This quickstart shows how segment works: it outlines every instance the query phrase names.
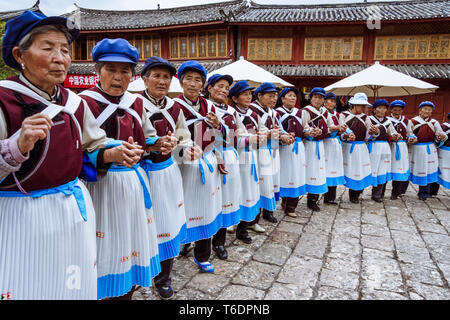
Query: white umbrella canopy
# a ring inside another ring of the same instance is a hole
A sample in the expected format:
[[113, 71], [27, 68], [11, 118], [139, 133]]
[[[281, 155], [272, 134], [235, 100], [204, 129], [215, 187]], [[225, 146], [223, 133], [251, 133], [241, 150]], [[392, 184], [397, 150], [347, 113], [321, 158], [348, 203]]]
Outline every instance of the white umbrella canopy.
[[214, 71], [208, 74], [208, 78], [215, 74], [231, 75], [235, 81], [247, 80], [251, 86], [258, 86], [265, 82], [269, 82], [279, 87], [290, 87], [295, 86], [288, 82], [278, 77], [262, 68], [257, 65], [250, 62], [246, 60], [242, 57], [240, 57], [240, 60], [234, 62], [221, 68]]
[[[178, 79], [174, 76], [173, 76], [169, 90], [168, 95], [172, 97], [176, 96], [183, 92], [183, 90], [180, 84]], [[131, 92], [137, 92], [145, 90], [145, 86], [144, 82], [142, 78], [138, 78], [130, 83], [127, 90]]]
[[358, 92], [364, 92], [367, 96], [378, 97], [404, 96], [411, 95], [433, 93], [438, 87], [423, 81], [397, 71], [382, 65], [377, 61], [375, 64], [363, 70], [324, 88], [327, 92], [329, 91], [339, 95], [351, 96]]

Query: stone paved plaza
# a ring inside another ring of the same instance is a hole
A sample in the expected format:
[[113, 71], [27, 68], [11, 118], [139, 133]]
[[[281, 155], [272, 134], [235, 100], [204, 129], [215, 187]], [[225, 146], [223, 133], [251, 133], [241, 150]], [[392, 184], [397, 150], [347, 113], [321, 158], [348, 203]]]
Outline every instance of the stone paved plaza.
[[[342, 187], [338, 188], [339, 206], [324, 205], [321, 200], [321, 212], [313, 212], [306, 208], [306, 197], [302, 198], [297, 209], [297, 219], [286, 216], [278, 209], [274, 214], [278, 221], [275, 225], [262, 219], [260, 224], [266, 229], [265, 235], [249, 231], [253, 241], [249, 246], [236, 239], [234, 234], [227, 233], [227, 248], [229, 256], [227, 260], [219, 260], [212, 251], [215, 274], [201, 273], [193, 261], [192, 250], [188, 257], [179, 257], [175, 260], [172, 282], [178, 300], [357, 300], [418, 300], [450, 300], [449, 282], [450, 278], [450, 191], [441, 187], [438, 196], [423, 202], [416, 197], [417, 186], [410, 184], [407, 194], [395, 201], [390, 200], [390, 182], [384, 201], [378, 204], [370, 199], [370, 188], [366, 189], [360, 204], [353, 204], [348, 201], [348, 191]], [[151, 288], [139, 288], [132, 299], [157, 299]]]

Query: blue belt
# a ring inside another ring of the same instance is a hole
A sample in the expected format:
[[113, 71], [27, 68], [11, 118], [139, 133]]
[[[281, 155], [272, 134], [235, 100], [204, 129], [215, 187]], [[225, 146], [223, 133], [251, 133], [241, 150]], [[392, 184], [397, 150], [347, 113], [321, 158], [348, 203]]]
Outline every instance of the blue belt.
[[167, 168], [174, 164], [174, 160], [173, 156], [171, 157], [165, 161], [157, 163], [153, 162], [150, 160], [149, 159], [143, 160], [140, 162], [140, 166], [146, 171], [159, 171]]
[[405, 143], [405, 141], [404, 140], [400, 140], [396, 142], [395, 141], [396, 149], [396, 154], [395, 156], [397, 161], [401, 160], [401, 155], [400, 148], [398, 143], [401, 142]]
[[272, 157], [272, 139], [268, 139], [267, 144], [263, 146], [260, 147], [260, 149], [268, 149], [271, 157]]
[[116, 172], [121, 172], [134, 171], [138, 177], [141, 184], [143, 188], [144, 196], [145, 206], [147, 209], [151, 209], [152, 205], [151, 197], [148, 189], [147, 188], [146, 184], [144, 179], [138, 170], [139, 166], [137, 163], [136, 165], [130, 168], [123, 166], [112, 165], [109, 171]]
[[213, 151], [211, 149], [210, 151], [203, 155], [201, 159], [199, 159], [198, 158], [200, 172], [201, 174], [202, 183], [204, 184], [206, 183], [204, 170], [203, 165], [201, 160], [202, 158], [204, 160], [208, 167], [211, 173], [214, 172], [214, 169], [212, 165], [206, 157], [210, 153]]
[[300, 148], [298, 146], [301, 141], [302, 143], [302, 139], [298, 137], [296, 137], [295, 140], [294, 144], [293, 149], [292, 151], [296, 153], [297, 155], [299, 151], [298, 149]]
[[350, 151], [350, 154], [353, 153], [355, 146], [355, 145], [359, 144], [363, 144], [366, 142], [362, 141], [353, 141], [351, 142], [343, 140], [344, 143], [352, 144]]
[[60, 186], [52, 188], [32, 191], [27, 194], [17, 191], [0, 191], [0, 197], [26, 197], [39, 198], [43, 196], [48, 195], [59, 193], [63, 193], [64, 195], [69, 196], [74, 195], [75, 199], [80, 210], [81, 215], [84, 221], [87, 221], [87, 214], [85, 202], [83, 194], [81, 187], [77, 185], [79, 181], [77, 177], [76, 179]]
[[322, 140], [312, 140], [314, 139], [310, 136], [309, 135], [306, 139], [309, 141], [315, 141], [316, 143], [316, 153], [319, 160], [321, 159], [320, 154], [320, 141]]
[[430, 154], [431, 154], [431, 151], [429, 145], [433, 144], [433, 142], [425, 142], [421, 143], [417, 143], [414, 145], [426, 145], [427, 149], [427, 153]]
[[[225, 163], [225, 153], [222, 151], [227, 151], [231, 150], [235, 153], [236, 159], [239, 159], [238, 153], [234, 147], [225, 147], [220, 148], [219, 146], [219, 150], [220, 150], [222, 154], [222, 158], [224, 165]], [[226, 184], [226, 174], [223, 174], [223, 184]]]
[[376, 143], [388, 143], [388, 141], [384, 140], [370, 140], [368, 143], [368, 149], [370, 154], [372, 152], [373, 144]]
[[246, 146], [244, 149], [245, 152], [250, 152], [252, 153], [252, 158], [251, 171], [251, 175], [253, 175], [255, 183], [256, 182], [258, 182], [257, 168], [255, 159], [255, 155], [254, 150], [252, 150], [250, 151], [250, 148]]
[[341, 139], [340, 138], [337, 134], [337, 131], [336, 131], [331, 134], [329, 135], [331, 136], [324, 138], [327, 139], [337, 139], [340, 145], [342, 145]]

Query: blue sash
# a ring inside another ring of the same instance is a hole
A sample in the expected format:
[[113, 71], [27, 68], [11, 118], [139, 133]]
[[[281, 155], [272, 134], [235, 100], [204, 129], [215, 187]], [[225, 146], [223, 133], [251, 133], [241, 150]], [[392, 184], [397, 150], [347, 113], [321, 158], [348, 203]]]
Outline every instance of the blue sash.
[[295, 140], [292, 152], [294, 152], [298, 155], [299, 150], [298, 149], [299, 147], [298, 146], [301, 141], [302, 143], [302, 139], [298, 137], [296, 137]]
[[396, 151], [395, 158], [397, 161], [401, 160], [401, 155], [400, 148], [398, 143], [402, 142], [403, 143], [407, 143], [403, 140], [398, 140], [400, 141], [395, 142], [396, 147]]
[[52, 188], [32, 191], [27, 194], [17, 191], [0, 191], [0, 197], [26, 197], [39, 198], [43, 196], [48, 195], [59, 193], [63, 193], [64, 195], [69, 196], [74, 195], [75, 199], [80, 210], [81, 215], [84, 221], [87, 221], [87, 215], [86, 206], [83, 194], [81, 187], [77, 185], [79, 181], [77, 177], [76, 179], [60, 186]]
[[425, 142], [421, 143], [417, 143], [414, 145], [426, 145], [427, 153], [430, 154], [431, 154], [431, 151], [429, 146], [434, 143], [432, 142]]
[[388, 141], [384, 140], [369, 140], [368, 145], [368, 149], [370, 154], [372, 152], [373, 144], [376, 143], [388, 143]]
[[355, 141], [351, 142], [343, 140], [344, 143], [352, 144], [350, 151], [350, 154], [353, 153], [355, 146], [355, 145], [359, 144], [363, 144], [366, 142], [362, 141]]
[[211, 150], [209, 151], [203, 155], [201, 159], [199, 159], [198, 158], [200, 172], [201, 174], [202, 183], [204, 184], [206, 183], [204, 170], [203, 165], [201, 160], [202, 158], [204, 160], [208, 167], [211, 173], [214, 172], [214, 169], [212, 165], [206, 157], [208, 155], [213, 151]]
[[[228, 151], [231, 150], [235, 153], [236, 157], [236, 159], [239, 159], [236, 149], [233, 147], [227, 147], [223, 148], [223, 147], [218, 149], [222, 152], [222, 158], [224, 165], [225, 163], [225, 155], [224, 151]], [[223, 184], [226, 184], [226, 174], [223, 174]]]

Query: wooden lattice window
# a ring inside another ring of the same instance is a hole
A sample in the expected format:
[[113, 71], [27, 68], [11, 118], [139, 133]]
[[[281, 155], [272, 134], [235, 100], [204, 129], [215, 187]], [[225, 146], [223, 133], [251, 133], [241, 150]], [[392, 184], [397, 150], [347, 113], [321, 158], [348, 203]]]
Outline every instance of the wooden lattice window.
[[248, 38], [248, 46], [247, 59], [255, 61], [260, 60], [292, 60], [292, 38]]
[[350, 37], [338, 38], [332, 37], [318, 38], [314, 37], [312, 38], [305, 38], [304, 60], [314, 60], [321, 61], [325, 60], [329, 61], [352, 60], [362, 60], [363, 42], [363, 37]]
[[392, 60], [415, 59], [446, 59], [450, 58], [450, 34], [436, 34], [432, 35], [397, 36], [382, 36], [376, 37], [375, 50], [374, 58], [378, 60]]
[[206, 58], [227, 57], [227, 34], [226, 30], [214, 30], [212, 31], [193, 32], [171, 33], [170, 37], [169, 45], [170, 49], [170, 58], [175, 59], [202, 58]]

